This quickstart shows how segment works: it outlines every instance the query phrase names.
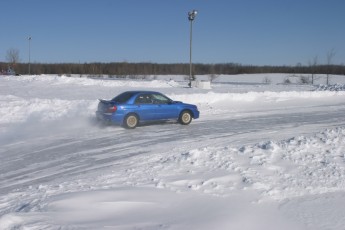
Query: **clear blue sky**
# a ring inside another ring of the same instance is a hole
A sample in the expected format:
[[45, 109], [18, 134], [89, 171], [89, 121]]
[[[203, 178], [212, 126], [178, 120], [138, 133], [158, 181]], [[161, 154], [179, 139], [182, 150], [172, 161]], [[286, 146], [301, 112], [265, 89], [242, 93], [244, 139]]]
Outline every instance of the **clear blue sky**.
[[335, 53], [332, 64], [345, 64], [345, 0], [151, 0], [0, 0], [0, 61], [6, 61], [6, 53], [10, 48], [19, 49], [21, 62], [28, 63], [29, 43], [26, 37], [31, 36], [31, 62], [53, 63], [70, 62], [78, 63], [91, 62], [122, 62], [189, 63], [189, 22], [187, 18], [187, 12], [193, 9], [199, 10], [193, 25], [193, 63], [235, 63], [257, 65], [295, 65], [299, 63], [306, 65], [317, 55], [319, 64], [326, 63], [327, 53], [334, 49]]

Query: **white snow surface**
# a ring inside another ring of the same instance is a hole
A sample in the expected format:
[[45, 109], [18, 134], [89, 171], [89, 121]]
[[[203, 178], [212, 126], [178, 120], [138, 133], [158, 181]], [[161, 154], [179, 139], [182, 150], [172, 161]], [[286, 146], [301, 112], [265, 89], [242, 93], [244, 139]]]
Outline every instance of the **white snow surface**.
[[[321, 85], [321, 76], [317, 77], [320, 85], [282, 84], [289, 74], [253, 74], [252, 75], [220, 76], [211, 84], [211, 89], [188, 88], [183, 76], [151, 76], [149, 80], [119, 80], [106, 78], [98, 79], [49, 75], [35, 76], [0, 76], [0, 230], [26, 229], [185, 229], [313, 229], [345, 229], [345, 116], [345, 76], [331, 76], [332, 86]], [[201, 112], [200, 117], [187, 126], [169, 123], [140, 126], [133, 130], [127, 130], [117, 126], [101, 126], [95, 122], [95, 113], [99, 98], [109, 99], [126, 90], [153, 90], [162, 92], [175, 100], [196, 104]], [[206, 76], [197, 76], [205, 80]]]

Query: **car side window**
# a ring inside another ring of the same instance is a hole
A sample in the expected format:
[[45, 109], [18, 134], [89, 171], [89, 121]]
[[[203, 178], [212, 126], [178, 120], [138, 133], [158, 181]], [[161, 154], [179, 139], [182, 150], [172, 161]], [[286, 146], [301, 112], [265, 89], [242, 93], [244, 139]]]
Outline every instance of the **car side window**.
[[135, 100], [135, 104], [152, 104], [152, 100], [150, 95], [148, 94], [141, 94], [140, 96], [139, 94]]
[[171, 102], [172, 101], [168, 98], [160, 94], [152, 94], [152, 100], [154, 104], [167, 104]]
[[114, 101], [118, 103], [126, 103], [133, 95], [133, 93], [131, 92], [127, 92], [123, 93], [112, 99], [111, 101]]

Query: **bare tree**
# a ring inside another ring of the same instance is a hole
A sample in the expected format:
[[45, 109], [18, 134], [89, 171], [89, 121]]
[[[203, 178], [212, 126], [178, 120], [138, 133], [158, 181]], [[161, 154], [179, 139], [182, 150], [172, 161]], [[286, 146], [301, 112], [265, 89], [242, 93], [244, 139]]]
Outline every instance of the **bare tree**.
[[335, 52], [333, 48], [332, 50], [328, 52], [327, 57], [327, 83], [325, 84], [329, 85], [329, 77], [331, 70], [331, 66], [332, 60], [335, 55]]
[[263, 83], [266, 84], [271, 84], [272, 81], [271, 78], [267, 77], [266, 75], [263, 80]]
[[213, 73], [211, 74], [209, 74], [208, 77], [209, 81], [212, 82], [217, 78], [220, 76], [218, 75], [217, 75]]
[[301, 84], [310, 84], [311, 82], [311, 81], [308, 76], [303, 76], [303, 75], [299, 77], [299, 80]]
[[209, 69], [210, 73], [208, 77], [210, 81], [211, 82], [212, 82], [217, 78], [220, 76], [217, 74], [216, 75], [215, 65], [213, 64], [211, 65], [210, 65], [208, 69]]
[[15, 66], [19, 61], [19, 50], [12, 48], [8, 50], [7, 51], [6, 56], [6, 60], [13, 66], [11, 67], [15, 67]]
[[314, 80], [315, 80], [314, 76], [316, 72], [316, 67], [318, 63], [318, 56], [315, 56], [312, 61], [309, 61], [309, 65], [311, 72], [311, 82], [312, 86], [314, 84]]

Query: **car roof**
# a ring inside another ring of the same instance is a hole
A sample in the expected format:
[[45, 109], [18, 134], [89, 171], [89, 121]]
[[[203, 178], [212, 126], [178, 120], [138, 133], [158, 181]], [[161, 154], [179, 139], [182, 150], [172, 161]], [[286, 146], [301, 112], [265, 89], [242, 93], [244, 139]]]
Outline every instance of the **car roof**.
[[160, 92], [154, 91], [149, 91], [142, 90], [138, 91], [127, 91], [123, 93], [131, 93], [135, 94], [146, 93], [155, 93], [162, 94]]

